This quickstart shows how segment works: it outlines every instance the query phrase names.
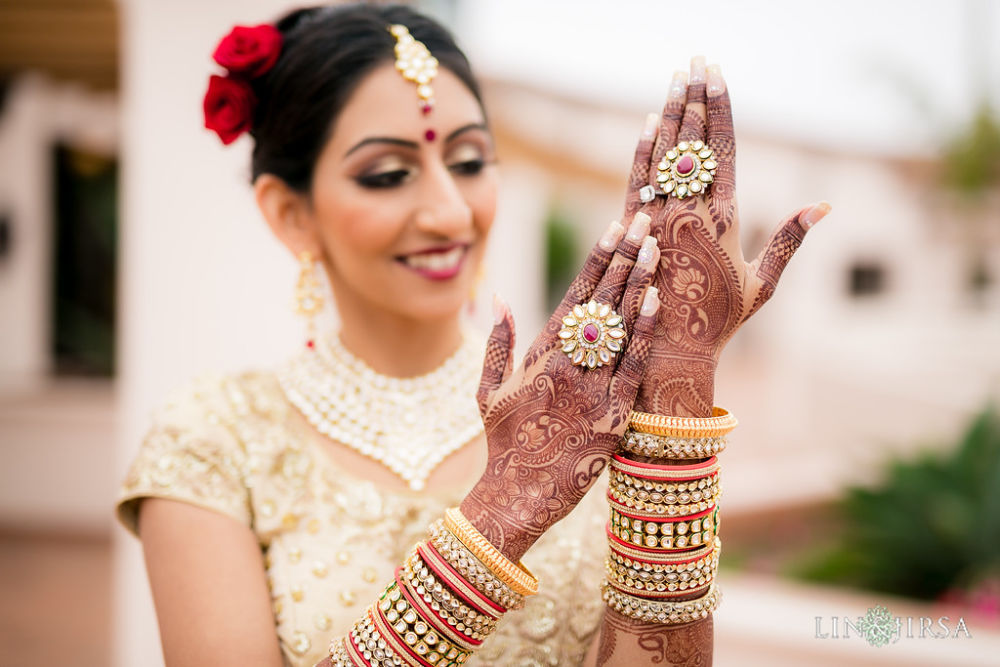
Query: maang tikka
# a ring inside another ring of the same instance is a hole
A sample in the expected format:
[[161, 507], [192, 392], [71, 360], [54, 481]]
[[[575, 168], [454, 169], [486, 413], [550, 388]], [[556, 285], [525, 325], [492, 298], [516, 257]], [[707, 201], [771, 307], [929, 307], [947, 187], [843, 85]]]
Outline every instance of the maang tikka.
[[[406, 26], [401, 24], [394, 24], [388, 27], [389, 32], [396, 38], [395, 53], [396, 58], [395, 67], [406, 80], [413, 82], [417, 85], [417, 89], [419, 108], [424, 115], [430, 114], [434, 105], [433, 89], [431, 84], [438, 71], [438, 60], [433, 57], [425, 45], [413, 37]], [[437, 135], [433, 129], [427, 128], [424, 136], [427, 141], [433, 141]]]

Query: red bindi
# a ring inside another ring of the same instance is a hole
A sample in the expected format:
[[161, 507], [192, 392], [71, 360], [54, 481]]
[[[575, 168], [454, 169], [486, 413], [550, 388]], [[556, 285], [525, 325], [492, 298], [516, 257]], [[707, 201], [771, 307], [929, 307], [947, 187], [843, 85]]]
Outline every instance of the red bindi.
[[436, 137], [436, 132], [432, 129], [426, 129], [424, 136], [427, 141], [430, 142], [434, 141]]

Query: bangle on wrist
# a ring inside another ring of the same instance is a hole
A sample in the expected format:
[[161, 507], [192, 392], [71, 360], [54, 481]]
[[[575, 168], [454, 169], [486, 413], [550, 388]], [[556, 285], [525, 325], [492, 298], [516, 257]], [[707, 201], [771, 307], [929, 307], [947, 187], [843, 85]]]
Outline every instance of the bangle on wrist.
[[714, 406], [712, 416], [704, 418], [669, 416], [635, 411], [631, 412], [629, 425], [634, 431], [655, 435], [686, 438], [700, 438], [725, 436], [735, 428], [738, 423], [735, 417], [725, 409]]
[[668, 625], [677, 625], [703, 619], [716, 609], [722, 595], [714, 581], [708, 588], [705, 594], [695, 599], [683, 601], [651, 600], [624, 593], [616, 589], [605, 580], [602, 584], [602, 597], [609, 607], [627, 617], [646, 623], [656, 623]]

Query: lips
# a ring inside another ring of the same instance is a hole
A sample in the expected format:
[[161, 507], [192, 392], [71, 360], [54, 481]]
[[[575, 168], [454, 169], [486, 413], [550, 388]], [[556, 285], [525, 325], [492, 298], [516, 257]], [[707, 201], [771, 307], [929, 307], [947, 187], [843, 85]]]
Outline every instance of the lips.
[[460, 272], [468, 247], [463, 245], [446, 248], [436, 249], [402, 256], [397, 259], [405, 267], [427, 278], [434, 280], [445, 280], [455, 277]]

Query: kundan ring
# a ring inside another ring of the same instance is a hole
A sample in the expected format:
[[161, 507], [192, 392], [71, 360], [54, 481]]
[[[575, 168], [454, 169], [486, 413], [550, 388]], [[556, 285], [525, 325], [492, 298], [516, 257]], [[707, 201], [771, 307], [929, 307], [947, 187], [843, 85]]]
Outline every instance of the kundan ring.
[[622, 350], [626, 333], [623, 322], [623, 318], [608, 305], [592, 301], [574, 306], [571, 312], [562, 319], [563, 326], [557, 335], [562, 342], [562, 351], [567, 354], [573, 364], [593, 369], [610, 363], [616, 354]]
[[713, 182], [717, 167], [713, 150], [700, 140], [691, 142], [681, 141], [675, 148], [668, 150], [657, 166], [657, 182], [663, 194], [668, 196], [672, 194], [679, 199], [707, 192], [708, 186]]

